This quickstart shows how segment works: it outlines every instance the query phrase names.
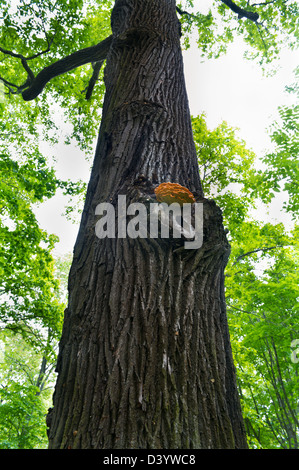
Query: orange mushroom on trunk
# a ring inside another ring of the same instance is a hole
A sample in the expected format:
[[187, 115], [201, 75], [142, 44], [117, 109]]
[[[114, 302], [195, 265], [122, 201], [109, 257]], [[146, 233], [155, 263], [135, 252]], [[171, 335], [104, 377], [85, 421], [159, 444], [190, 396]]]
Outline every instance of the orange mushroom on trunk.
[[155, 190], [156, 197], [158, 202], [164, 202], [168, 204], [171, 204], [175, 202], [180, 204], [181, 206], [185, 203], [195, 203], [196, 201], [192, 193], [186, 188], [177, 183], [172, 183], [169, 182], [165, 183], [161, 183]]

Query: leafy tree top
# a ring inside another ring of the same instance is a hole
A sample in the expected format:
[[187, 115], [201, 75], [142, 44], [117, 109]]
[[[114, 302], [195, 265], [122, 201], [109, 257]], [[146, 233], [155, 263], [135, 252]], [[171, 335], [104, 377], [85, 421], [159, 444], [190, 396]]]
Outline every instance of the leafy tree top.
[[[104, 89], [98, 79], [101, 75], [100, 69], [109, 49], [110, 43], [110, 16], [114, 2], [94, 0], [75, 0], [68, 2], [57, 0], [54, 4], [50, 1], [30, 0], [11, 2], [1, 0], [0, 5], [0, 78], [3, 82], [9, 95], [18, 94], [28, 101], [37, 97], [45, 87], [45, 94], [50, 91], [52, 99], [59, 102], [76, 128], [74, 135], [84, 134], [85, 138], [94, 135], [96, 126], [91, 125], [92, 118], [97, 115]], [[204, 56], [216, 57], [227, 50], [227, 46], [238, 36], [242, 36], [248, 48], [246, 56], [268, 62], [277, 56], [282, 45], [296, 47], [298, 40], [298, 2], [290, 0], [268, 0], [259, 3], [245, 0], [212, 0], [207, 3], [208, 13], [201, 12], [201, 2], [187, 0], [177, 3], [177, 11], [182, 27], [183, 42], [188, 46], [191, 31], [197, 30], [197, 42]], [[41, 94], [40, 106], [46, 106]], [[77, 122], [80, 115], [80, 130]], [[89, 122], [85, 121], [89, 114]], [[51, 85], [46, 85], [51, 79]], [[67, 76], [61, 75], [68, 72]]]

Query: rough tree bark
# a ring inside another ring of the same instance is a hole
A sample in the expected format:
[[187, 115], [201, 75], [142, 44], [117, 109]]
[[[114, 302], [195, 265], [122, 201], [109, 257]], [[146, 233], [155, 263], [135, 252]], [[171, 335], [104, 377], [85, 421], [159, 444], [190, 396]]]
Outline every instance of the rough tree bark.
[[[165, 448], [243, 448], [247, 446], [237, 390], [226, 316], [224, 293], [224, 270], [229, 253], [229, 246], [223, 229], [221, 212], [214, 203], [203, 198], [186, 94], [180, 45], [180, 29], [174, 0], [116, 0], [111, 19], [113, 34], [105, 71], [106, 92], [99, 138], [69, 279], [69, 304], [66, 311], [57, 366], [58, 377], [53, 400], [53, 408], [48, 416], [50, 448]], [[171, 240], [161, 239], [97, 238], [95, 232], [95, 208], [102, 201], [116, 203], [118, 194], [126, 194], [128, 203], [142, 200], [155, 185], [165, 181], [177, 182], [189, 188], [200, 202], [204, 202], [204, 244], [199, 250], [178, 250]]]

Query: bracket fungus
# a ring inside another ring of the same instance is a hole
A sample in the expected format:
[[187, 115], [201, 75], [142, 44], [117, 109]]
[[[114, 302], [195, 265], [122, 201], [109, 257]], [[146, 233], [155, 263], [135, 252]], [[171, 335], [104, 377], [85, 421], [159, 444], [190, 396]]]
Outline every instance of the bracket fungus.
[[181, 206], [185, 203], [194, 203], [196, 202], [195, 198], [191, 192], [185, 187], [177, 183], [165, 182], [167, 183], [161, 183], [155, 190], [155, 194], [158, 202], [164, 202], [168, 204], [177, 203]]

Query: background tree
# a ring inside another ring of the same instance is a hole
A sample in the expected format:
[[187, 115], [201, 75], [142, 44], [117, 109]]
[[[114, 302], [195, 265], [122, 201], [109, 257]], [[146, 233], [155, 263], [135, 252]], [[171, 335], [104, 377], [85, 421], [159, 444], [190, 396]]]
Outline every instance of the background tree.
[[29, 343], [19, 334], [6, 329], [1, 332], [1, 352], [0, 375], [1, 380], [0, 399], [0, 449], [18, 449], [45, 448], [47, 444], [45, 417], [52, 392], [53, 374], [55, 362], [40, 351], [34, 351]]
[[[292, 246], [281, 249], [276, 249], [270, 258], [273, 263], [263, 274], [256, 275], [253, 271], [249, 277], [243, 266], [237, 276], [239, 280], [239, 291], [237, 295], [232, 286], [228, 288], [229, 296], [228, 309], [232, 334], [237, 343], [235, 356], [238, 364], [240, 384], [240, 390], [244, 398], [244, 414], [247, 431], [251, 444], [257, 447], [272, 448], [298, 448], [298, 397], [296, 393], [298, 386], [298, 371], [295, 364], [290, 360], [292, 340], [298, 337], [298, 314], [296, 300], [298, 293], [298, 247]], [[239, 279], [245, 276], [252, 279], [245, 281]], [[294, 244], [294, 240], [290, 239], [290, 245]], [[243, 294], [245, 287], [248, 293]]]
[[[62, 191], [72, 197], [81, 191], [81, 186], [73, 182], [62, 181], [57, 178], [53, 166], [53, 161], [42, 154], [41, 123], [40, 117], [42, 113], [37, 104], [30, 106], [18, 106], [16, 102], [1, 95], [0, 150], [0, 197], [1, 201], [0, 232], [0, 339], [1, 348], [0, 375], [1, 380], [0, 401], [0, 448], [23, 448], [44, 447], [46, 440], [45, 416], [51, 402], [51, 394], [54, 381], [54, 371], [57, 358], [57, 343], [60, 336], [65, 299], [61, 294], [58, 279], [61, 269], [59, 263], [54, 271], [53, 251], [57, 238], [41, 228], [36, 215], [36, 207], [54, 196], [57, 191]], [[48, 134], [47, 138], [50, 142], [54, 140], [53, 135]], [[48, 126], [52, 122], [45, 117]]]
[[[95, 413], [94, 418], [99, 417], [99, 412], [103, 420], [103, 437], [98, 434], [96, 435], [96, 430], [91, 431], [93, 441], [92, 446], [97, 446], [95, 442], [100, 442], [101, 440], [107, 438], [104, 445], [111, 445], [122, 446], [129, 442], [128, 439], [130, 439], [130, 445], [136, 445], [134, 439], [137, 435], [136, 429], [129, 427], [134, 426], [134, 423], [138, 422], [137, 415], [139, 416], [140, 424], [142, 429], [149, 430], [148, 435], [145, 437], [143, 443], [146, 442], [149, 446], [158, 444], [163, 446], [174, 445], [179, 446], [183, 444], [186, 445], [187, 442], [188, 446], [231, 446], [237, 443], [237, 445], [242, 445], [241, 442], [245, 443], [242, 437], [242, 431], [239, 431], [235, 419], [240, 421], [240, 416], [233, 418], [232, 409], [224, 411], [227, 405], [224, 405], [223, 413], [220, 413], [219, 420], [224, 420], [223, 423], [219, 427], [218, 424], [214, 430], [210, 429], [208, 425], [205, 425], [205, 431], [208, 429], [211, 433], [210, 437], [212, 444], [209, 444], [205, 439], [209, 439], [208, 437], [203, 437], [200, 430], [198, 430], [199, 434], [197, 435], [197, 423], [190, 424], [190, 415], [189, 418], [189, 424], [186, 424], [186, 416], [188, 415], [187, 409], [191, 409], [191, 401], [193, 406], [195, 400], [190, 391], [193, 390], [194, 393], [195, 387], [190, 384], [190, 390], [188, 390], [188, 397], [186, 396], [185, 391], [180, 388], [184, 385], [181, 383], [182, 376], [180, 380], [174, 371], [173, 374], [170, 371], [172, 370], [171, 364], [173, 363], [177, 364], [176, 361], [172, 362], [175, 358], [172, 351], [176, 351], [177, 355], [180, 356], [180, 361], [185, 355], [179, 353], [188, 351], [184, 341], [187, 341], [187, 330], [183, 331], [183, 336], [178, 335], [182, 342], [181, 344], [177, 341], [173, 343], [174, 347], [174, 350], [172, 346], [172, 342], [177, 339], [170, 338], [168, 334], [169, 328], [167, 327], [167, 323], [157, 324], [155, 339], [161, 334], [162, 338], [159, 338], [159, 345], [167, 345], [168, 351], [172, 353], [168, 355], [166, 353], [166, 364], [168, 364], [163, 376], [162, 374], [161, 382], [159, 382], [161, 387], [160, 389], [164, 398], [163, 402], [159, 404], [159, 400], [154, 401], [154, 396], [150, 398], [153, 400], [152, 403], [149, 398], [148, 388], [143, 389], [140, 396], [140, 383], [143, 388], [146, 385], [149, 386], [149, 382], [144, 384], [142, 380], [140, 381], [141, 374], [139, 373], [144, 370], [144, 364], [128, 364], [126, 357], [125, 352], [130, 345], [131, 349], [133, 346], [137, 346], [128, 340], [128, 332], [131, 338], [138, 338], [140, 334], [140, 325], [138, 327], [137, 314], [135, 315], [135, 324], [133, 326], [130, 326], [129, 317], [124, 309], [120, 318], [117, 317], [117, 320], [120, 320], [120, 323], [116, 322], [117, 328], [111, 325], [110, 334], [116, 335], [114, 340], [109, 336], [109, 342], [106, 337], [106, 340], [103, 337], [101, 344], [105, 345], [105, 349], [106, 356], [108, 352], [106, 367], [110, 372], [113, 371], [109, 378], [111, 380], [111, 383], [103, 386], [107, 387], [106, 390], [108, 390], [113, 381], [115, 379], [119, 385], [120, 389], [114, 393], [114, 399], [111, 391], [106, 393], [109, 395], [110, 394], [110, 402], [107, 402], [108, 409], [110, 408], [110, 412], [107, 415], [111, 418], [111, 422], [107, 424], [107, 420], [105, 424], [107, 410], [105, 409], [103, 413], [100, 409]], [[175, 166], [173, 160], [162, 166], [165, 169], [162, 172], [161, 169], [157, 169], [158, 175], [154, 175], [153, 169], [149, 166], [150, 174], [146, 174], [147, 177], [150, 176], [156, 178], [156, 181], [151, 182], [159, 182], [159, 180], [163, 180], [171, 175], [171, 177], [177, 179], [191, 188], [197, 195], [200, 198], [201, 194], [199, 183], [195, 176], [195, 180], [190, 182], [189, 179], [186, 177], [193, 173], [190, 170], [192, 166], [188, 168], [188, 165], [193, 161], [192, 163], [194, 169], [196, 166], [194, 161], [194, 153], [191, 146], [189, 149], [190, 160], [186, 157], [186, 163], [181, 161], [182, 166], [180, 168], [181, 174], [178, 171]], [[72, 331], [67, 329], [67, 322], [66, 323], [65, 334], [61, 343], [62, 348], [64, 346], [64, 357], [67, 357], [68, 353], [66, 352], [71, 345], [66, 340], [69, 333], [76, 336], [73, 337], [72, 342], [75, 340], [78, 343], [79, 351], [82, 351], [82, 358], [84, 357], [81, 364], [78, 364], [78, 368], [83, 367], [83, 362], [86, 361], [88, 354], [88, 350], [91, 358], [100, 351], [89, 351], [92, 344], [99, 344], [99, 338], [95, 338], [92, 340], [91, 336], [87, 342], [83, 341], [84, 337], [90, 336], [91, 333], [87, 327], [87, 329], [84, 334], [81, 326], [80, 329], [76, 328], [73, 328]], [[28, 56], [17, 57], [28, 75], [26, 87], [23, 87], [23, 85], [13, 86], [11, 81], [6, 80], [6, 85], [10, 88], [10, 91], [20, 93], [23, 92], [23, 95], [27, 99], [32, 95], [29, 94], [36, 92], [38, 88], [40, 89], [41, 79], [48, 78], [49, 76], [49, 68], [43, 73], [43, 75], [38, 75], [35, 78], [28, 68], [28, 61], [33, 59], [28, 59]], [[108, 113], [107, 121], [105, 121], [103, 115], [102, 131], [107, 133], [102, 134], [103, 141], [99, 140], [99, 146], [97, 155], [100, 156], [101, 144], [103, 153], [103, 155], [109, 150], [109, 154], [111, 159], [113, 157], [113, 152], [116, 151], [114, 142], [117, 142], [117, 139], [114, 141], [112, 137], [114, 132], [117, 132], [117, 126], [114, 129], [111, 123], [111, 128], [109, 128], [109, 120], [110, 118]], [[170, 266], [169, 272], [177, 275], [176, 269], [173, 266], [180, 267], [181, 277], [183, 279], [183, 265], [188, 267], [188, 264], [184, 262], [187, 260], [180, 259], [179, 265], [176, 265], [177, 260], [173, 260], [173, 263], [169, 265], [169, 260], [173, 259], [169, 247], [167, 247], [166, 251], [168, 250], [168, 258], [163, 249], [162, 252], [156, 247], [157, 253], [160, 253], [158, 257], [159, 265]], [[207, 351], [211, 351], [205, 357], [208, 357], [210, 360], [214, 356], [215, 352], [213, 345], [219, 346], [222, 340], [219, 338], [212, 344], [206, 344], [207, 338], [204, 338], [203, 334], [199, 332], [198, 327], [194, 328], [195, 323], [193, 324], [192, 331], [190, 330], [190, 333], [196, 344], [199, 337], [198, 336], [196, 341], [196, 335], [200, 335], [201, 341]], [[114, 48], [111, 45], [111, 39], [103, 43], [98, 48], [88, 51], [89, 59], [93, 60], [98, 59], [101, 61], [103, 60], [103, 54], [107, 52], [106, 49], [109, 44], [109, 50], [116, 52], [117, 49], [117, 43], [115, 41]], [[236, 11], [241, 18], [246, 18], [253, 23], [256, 30], [260, 29], [260, 25], [257, 23], [258, 19], [257, 13], [250, 13], [250, 8], [246, 11], [232, 3], [229, 4], [233, 11]], [[123, 42], [121, 44], [118, 44], [118, 53], [123, 50], [123, 53], [136, 53], [136, 38], [133, 36], [125, 36], [125, 38], [120, 38]], [[169, 424], [171, 410], [169, 408], [169, 400], [172, 396], [176, 401], [180, 391], [180, 396], [186, 398], [182, 399], [182, 403], [175, 402], [175, 406], [173, 407], [174, 416], [171, 417], [179, 424], [179, 428], [182, 431], [175, 436]], [[80, 234], [78, 238], [77, 257], [75, 252], [75, 261], [73, 265], [72, 274], [83, 272], [82, 282], [85, 276], [82, 261], [86, 255], [82, 253], [80, 248]], [[106, 254], [103, 252], [101, 252], [101, 248], [97, 256], [97, 261], [99, 261], [100, 266], [109, 266], [107, 273], [106, 274], [109, 278], [113, 269], [115, 269], [115, 279], [117, 278], [117, 264], [115, 266], [113, 259], [106, 259]], [[86, 438], [86, 431], [83, 430], [83, 428], [86, 430], [86, 426], [91, 426], [91, 429], [93, 428], [92, 422], [83, 422], [81, 424], [83, 427], [80, 432], [76, 432], [76, 438], [75, 446], [90, 446], [91, 443], [83, 440]], [[125, 175], [125, 180], [127, 180], [127, 184], [132, 183], [131, 179], [130, 170], [132, 171], [132, 166], [125, 164], [125, 167], [122, 168], [121, 165], [117, 168], [117, 171], [113, 177], [116, 179], [113, 181], [113, 185], [118, 181], [120, 184], [119, 177], [121, 174]], [[166, 312], [170, 312], [172, 307], [176, 315], [179, 314], [179, 309], [182, 306], [178, 304], [173, 305], [171, 297], [165, 296], [166, 304], [164, 303], [163, 308], [159, 308], [160, 319], [165, 320], [164, 316], [161, 316], [167, 305]], [[142, 412], [147, 407], [147, 411], [154, 406], [154, 403], [158, 403], [158, 407], [154, 416], [160, 417], [158, 421], [152, 419], [151, 422], [146, 423], [147, 425], [144, 427], [144, 415]], [[215, 380], [216, 383], [215, 387], [217, 388], [216, 395], [217, 396], [216, 402], [212, 400], [207, 409], [211, 415], [213, 407], [218, 400], [222, 403], [225, 403], [225, 398], [223, 402], [223, 392], [219, 391], [219, 387], [221, 381], [212, 377], [211, 381], [213, 385]], [[162, 373], [165, 368], [163, 364], [165, 364], [165, 348], [157, 350], [158, 354], [152, 356], [156, 366], [156, 362], [158, 363], [158, 367], [162, 365]], [[54, 446], [56, 445], [63, 446], [72, 444], [69, 443], [72, 438], [71, 435], [74, 437], [74, 432], [71, 429], [65, 430], [64, 437], [62, 437], [62, 444], [55, 443]], [[125, 414], [117, 421], [117, 417], [118, 403], [130, 404], [129, 409], [127, 409], [128, 415]], [[153, 142], [152, 141], [150, 147], [146, 145], [145, 141], [139, 144], [141, 147], [137, 147], [135, 150], [138, 150], [140, 159], [141, 161], [144, 149], [153, 147]], [[112, 67], [112, 62], [110, 65], [110, 79], [108, 74], [109, 67], [107, 63], [107, 84], [110, 82], [110, 85], [113, 83], [114, 72], [117, 70]], [[78, 64], [78, 60], [82, 60], [82, 54], [76, 55], [71, 58], [72, 65], [81, 65], [81, 62]], [[146, 277], [143, 283], [140, 281], [138, 293], [135, 298], [142, 298], [141, 291], [141, 285], [144, 289], [146, 285]], [[222, 334], [226, 342], [228, 340], [225, 327], [225, 319], [221, 322]], [[105, 191], [107, 196], [111, 195], [111, 190], [103, 185], [101, 197], [105, 198]], [[85, 308], [84, 301], [80, 295], [75, 301], [78, 309], [83, 305]], [[58, 63], [58, 70], [66, 71], [67, 68], [65, 60]], [[125, 98], [125, 93], [129, 91], [115, 88], [121, 98], [119, 103]], [[118, 246], [118, 249], [122, 249], [124, 254], [128, 255], [133, 247]], [[117, 296], [114, 297], [114, 302], [111, 304], [111, 300], [109, 305], [110, 311], [109, 314], [111, 314], [111, 309], [113, 310], [113, 306], [117, 309]], [[215, 397], [215, 391], [211, 390], [211, 384], [206, 381], [206, 390], [210, 390], [210, 396]], [[227, 429], [230, 420], [234, 434], [235, 443]], [[161, 289], [161, 285], [163, 286], [163, 283], [159, 282], [159, 276], [156, 275], [153, 276], [158, 289]], [[228, 374], [231, 374], [230, 367], [231, 367], [231, 359], [227, 355], [226, 360], [229, 361], [226, 363]], [[163, 114], [162, 109], [159, 124], [160, 125], [160, 131], [163, 128], [162, 124], [164, 119], [166, 123], [166, 117]], [[230, 375], [230, 377], [227, 379], [227, 385], [233, 386], [234, 379], [232, 377], [234, 376]], [[104, 379], [107, 377], [107, 369], [101, 372], [104, 385], [107, 382]], [[153, 302], [151, 309], [151, 313], [157, 313], [157, 306]], [[134, 402], [136, 403], [139, 402], [141, 406], [141, 410], [134, 410]], [[119, 125], [121, 126], [121, 119], [128, 119], [128, 116], [119, 114]], [[151, 17], [151, 20], [156, 11], [147, 11], [148, 19]], [[198, 302], [197, 305], [203, 305], [202, 299], [198, 299], [195, 294], [195, 299], [194, 302]], [[115, 349], [115, 345], [113, 344], [118, 342], [119, 346], [121, 347], [121, 351], [119, 349], [116, 349], [117, 354], [112, 352]], [[107, 107], [109, 109], [109, 99], [110, 99], [109, 91], [107, 86], [107, 94], [106, 99], [108, 104]], [[290, 32], [289, 22], [285, 22], [285, 30], [289, 33]], [[71, 372], [72, 375], [69, 378], [71, 379], [71, 382], [74, 380], [76, 381], [75, 375], [76, 375], [75, 371]], [[81, 405], [83, 405], [86, 411], [89, 405], [86, 404], [86, 403], [91, 403], [89, 401], [84, 404], [84, 400], [81, 400]], [[173, 30], [173, 38], [178, 38], [178, 30]], [[13, 57], [6, 48], [4, 52], [5, 56]], [[208, 213], [211, 211], [210, 216], [217, 213], [209, 206]], [[141, 342], [139, 344], [153, 344], [145, 337], [145, 342]], [[189, 362], [192, 362], [192, 357], [195, 358], [187, 353], [185, 357], [188, 358]], [[191, 374], [187, 374], [186, 383], [190, 382]], [[168, 318], [171, 326], [175, 326], [172, 318]], [[182, 141], [181, 144], [181, 148], [184, 148], [184, 151], [187, 149], [186, 142], [184, 146]], [[223, 270], [225, 264], [221, 263], [221, 266], [217, 268], [221, 271]], [[76, 388], [78, 384], [78, 393], [81, 394], [79, 382], [76, 382]], [[144, 300], [141, 302], [141, 311], [144, 311], [144, 307], [142, 307], [145, 303]], [[142, 265], [147, 266], [143, 258], [142, 263], [138, 266], [138, 269]], [[216, 310], [210, 309], [214, 312], [212, 318], [215, 320]], [[191, 15], [186, 15], [186, 14], [183, 15], [191, 21]], [[148, 113], [151, 109], [147, 107], [147, 113], [144, 114], [149, 118]], [[111, 174], [110, 174], [110, 179], [107, 179], [108, 183], [112, 184]], [[89, 206], [89, 198], [87, 197], [86, 209]], [[75, 350], [77, 345], [73, 346], [73, 351], [71, 354], [75, 354]], [[90, 380], [92, 376], [94, 376], [94, 371], [90, 371]], [[79, 295], [79, 291], [77, 286], [73, 292], [76, 292]], [[264, 40], [261, 40], [259, 44], [265, 46]], [[116, 32], [121, 25], [116, 23]], [[140, 112], [140, 109], [137, 114], [133, 114], [134, 120]], [[218, 367], [210, 369], [213, 370], [213, 376]], [[159, 272], [159, 269], [154, 273], [159, 274], [161, 279], [161, 272]], [[290, 15], [290, 11], [288, 10], [286, 15], [288, 17], [292, 16]], [[229, 351], [228, 344], [225, 346], [226, 352]], [[155, 83], [152, 77], [151, 84], [153, 87]], [[129, 195], [133, 198], [137, 195], [134, 193]], [[81, 317], [75, 315], [73, 317], [76, 320]], [[157, 322], [157, 316], [153, 316], [153, 320]], [[201, 352], [198, 357], [203, 357], [205, 355]], [[160, 376], [160, 372], [157, 367], [157, 376]], [[79, 409], [75, 411], [75, 415], [80, 413]], [[102, 168], [104, 172], [107, 171], [107, 167]], [[144, 102], [143, 105], [150, 105], [150, 102], [149, 103]], [[171, 289], [168, 289], [169, 286], [167, 284], [166, 289], [171, 292]], [[136, 383], [139, 384], [139, 389], [136, 389]], [[151, 285], [153, 293], [156, 289]], [[185, 292], [189, 290], [183, 285]], [[149, 351], [153, 351], [152, 347], [148, 347]], [[75, 422], [71, 423], [71, 426], [77, 425]], [[220, 352], [220, 356], [218, 356], [218, 361], [223, 353]], [[82, 228], [85, 228], [83, 218]], [[210, 225], [215, 229], [215, 223]], [[131, 282], [129, 284], [131, 287], [133, 279], [130, 279]], [[205, 307], [209, 304], [207, 302], [204, 302]], [[185, 317], [185, 320], [191, 318], [190, 316]], [[116, 398], [115, 393], [119, 393], [119, 396]], [[163, 142], [167, 142], [164, 135]], [[128, 175], [124, 171], [127, 167]], [[142, 397], [142, 404], [138, 398]], [[86, 51], [83, 53], [83, 56], [86, 57]], [[115, 15], [115, 18], [119, 18], [117, 13]], [[92, 191], [92, 184], [90, 185], [90, 191]], [[189, 438], [186, 430], [188, 427]], [[124, 122], [131, 122], [129, 121], [123, 121], [122, 125], [124, 125]], [[110, 300], [114, 295], [110, 294]], [[73, 300], [71, 298], [70, 303], [72, 305]], [[135, 310], [137, 313], [138, 310], [135, 305]], [[125, 74], [125, 69], [121, 69], [122, 71]], [[221, 283], [218, 286], [222, 285], [222, 281], [217, 281]], [[213, 325], [212, 329], [214, 328], [213, 321], [210, 327]], [[98, 55], [93, 55], [93, 54], [100, 54], [100, 59]], [[24, 89], [28, 86], [30, 87], [27, 90]], [[139, 250], [139, 245], [136, 245], [138, 248], [135, 249]], [[143, 252], [141, 248], [140, 252], [141, 255]], [[80, 342], [80, 335], [83, 340]], [[116, 66], [119, 63], [117, 61], [115, 63]], [[92, 183], [97, 181], [92, 179]], [[152, 295], [147, 298], [152, 299]], [[206, 318], [204, 314], [201, 318]], [[224, 426], [224, 428], [220, 430], [221, 426]], [[145, 35], [144, 40], [148, 39]], [[110, 246], [111, 254], [113, 251]], [[105, 354], [100, 355], [104, 358]], [[124, 82], [122, 85], [128, 85]], [[150, 88], [147, 89], [150, 94]], [[158, 157], [161, 158], [158, 151]], [[102, 255], [104, 258], [100, 261]], [[140, 274], [143, 271], [139, 269]], [[188, 281], [190, 281], [190, 272]], [[122, 327], [122, 331], [119, 330], [120, 327]], [[227, 416], [229, 416], [229, 420], [227, 421]], [[269, 4], [266, 4], [265, 7], [269, 6]], [[91, 79], [90, 86], [93, 82]], [[127, 191], [128, 187], [124, 186]], [[281, 5], [277, 5], [280, 9]], [[116, 60], [118, 58], [115, 56], [114, 58]], [[133, 160], [131, 160], [131, 164], [133, 164]], [[118, 276], [118, 280], [122, 278]], [[215, 298], [219, 298], [219, 294]], [[192, 369], [194, 374], [194, 366]], [[179, 409], [181, 414], [179, 417]], [[196, 413], [194, 416], [196, 421]], [[191, 129], [187, 126], [186, 129]], [[186, 176], [184, 176], [184, 171], [185, 171]], [[210, 298], [213, 298], [213, 293]], [[131, 319], [134, 316], [131, 314]], [[151, 327], [152, 327], [153, 322], [151, 322]], [[123, 382], [120, 378], [123, 377]], [[123, 400], [118, 398], [123, 397]], [[148, 441], [148, 439], [151, 439], [151, 442]], [[136, 72], [138, 68], [136, 65]], [[114, 169], [112, 165], [112, 172]], [[193, 276], [193, 283], [195, 275]], [[138, 39], [141, 39], [140, 35]], [[124, 75], [123, 77], [125, 78], [127, 77]], [[113, 110], [113, 106], [110, 111]], [[168, 150], [164, 147], [164, 150]], [[173, 154], [173, 148], [171, 154]], [[136, 162], [134, 161], [134, 167]], [[196, 175], [196, 171], [193, 172]], [[121, 183], [123, 184], [124, 182], [123, 180]], [[188, 260], [190, 266], [190, 260]], [[172, 287], [176, 287], [172, 284]], [[93, 331], [93, 334], [97, 334]], [[212, 350], [209, 349], [212, 346]], [[217, 357], [217, 351], [216, 351], [216, 357]], [[59, 384], [57, 390], [59, 390]], [[144, 389], [147, 393], [144, 393]], [[74, 416], [74, 410], [72, 412]], [[140, 436], [140, 439], [144, 439]], [[164, 260], [163, 264], [161, 261]], [[133, 332], [132, 327], [135, 331]], [[88, 398], [90, 401], [91, 397]], [[223, 430], [225, 427], [226, 431]], [[136, 175], [138, 175], [136, 170]], [[125, 262], [125, 257], [123, 260]], [[202, 269], [205, 270], [203, 266]], [[72, 283], [70, 286], [72, 288]], [[220, 310], [223, 312], [222, 308]], [[75, 310], [71, 316], [74, 314]], [[149, 320], [151, 316], [148, 317]], [[107, 321], [109, 317], [106, 318]], [[193, 317], [193, 322], [195, 317]], [[167, 372], [170, 377], [168, 377]], [[61, 378], [63, 374], [60, 375]], [[115, 413], [115, 418], [114, 418], [114, 413]], [[59, 436], [58, 436], [58, 441], [59, 441]], [[183, 11], [179, 8], [180, 11]], [[118, 56], [119, 59], [121, 56]], [[182, 139], [182, 136], [179, 137]], [[194, 409], [191, 411], [194, 412]], [[110, 346], [110, 351], [107, 348], [109, 349]], [[123, 351], [121, 355], [119, 355]]]
[[58, 282], [54, 275], [54, 263], [52, 252], [56, 237], [48, 234], [40, 228], [33, 210], [34, 205], [52, 196], [55, 192], [58, 183], [53, 170], [47, 166], [47, 162], [36, 149], [30, 153], [23, 147], [22, 159], [13, 158], [2, 153], [0, 164], [0, 183], [1, 205], [0, 232], [0, 263], [1, 277], [0, 300], [0, 338], [1, 350], [0, 373], [1, 384], [0, 395], [0, 448], [29, 448], [45, 446], [45, 416], [49, 403], [49, 393], [48, 384], [52, 382], [57, 353], [57, 342], [60, 335], [64, 304], [60, 299]]
[[[237, 139], [237, 131], [223, 123], [212, 131], [208, 130], [203, 116], [193, 119], [194, 134], [201, 173], [201, 180], [206, 194], [212, 195], [223, 211], [225, 226], [229, 228], [229, 238], [232, 249], [226, 272], [226, 296], [229, 323], [234, 355], [237, 366], [242, 407], [250, 446], [265, 448], [297, 448], [298, 444], [298, 372], [296, 366], [290, 359], [292, 341], [298, 337], [298, 314], [297, 310], [298, 284], [298, 238], [296, 222], [298, 217], [298, 195], [296, 182], [298, 178], [297, 150], [298, 130], [297, 106], [284, 107], [279, 110], [280, 122], [275, 122], [271, 129], [272, 150], [261, 159], [266, 165], [264, 170], [258, 169], [256, 156], [247, 150], [243, 142]], [[259, 222], [254, 219], [255, 210], [260, 202], [268, 203], [281, 191], [285, 193], [284, 209], [294, 220], [287, 229], [282, 223]], [[289, 90], [295, 93], [297, 87], [293, 86]]]

